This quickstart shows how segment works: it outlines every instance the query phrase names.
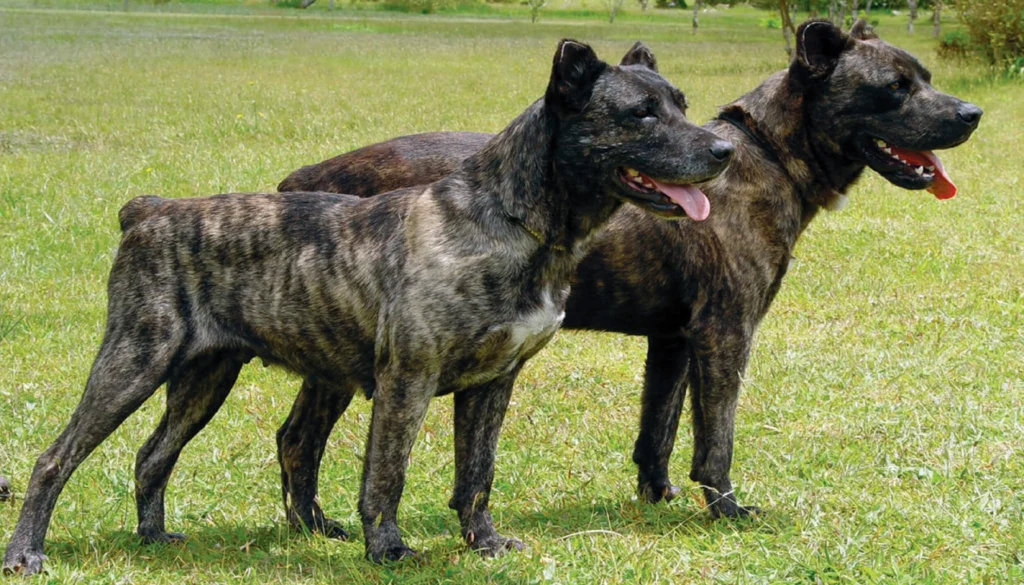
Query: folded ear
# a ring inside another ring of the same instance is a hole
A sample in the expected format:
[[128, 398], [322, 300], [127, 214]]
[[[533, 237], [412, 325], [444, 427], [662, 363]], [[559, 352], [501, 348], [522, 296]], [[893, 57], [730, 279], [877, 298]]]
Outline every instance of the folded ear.
[[852, 38], [859, 40], [867, 40], [879, 38], [872, 28], [865, 19], [861, 18], [854, 24], [849, 33]]
[[806, 21], [797, 30], [797, 49], [795, 58], [791, 66], [791, 72], [797, 73], [802, 78], [812, 82], [819, 82], [828, 78], [834, 70], [841, 54], [848, 46], [850, 38], [837, 27], [826, 21]]
[[551, 76], [545, 99], [546, 103], [562, 113], [577, 113], [582, 111], [589, 102], [595, 82], [608, 65], [599, 59], [590, 46], [570, 39], [565, 39], [560, 42], [554, 57]]
[[625, 55], [620, 62], [620, 66], [641, 65], [656, 72], [658, 72], [657, 61], [653, 53], [642, 42], [637, 41], [629, 51]]

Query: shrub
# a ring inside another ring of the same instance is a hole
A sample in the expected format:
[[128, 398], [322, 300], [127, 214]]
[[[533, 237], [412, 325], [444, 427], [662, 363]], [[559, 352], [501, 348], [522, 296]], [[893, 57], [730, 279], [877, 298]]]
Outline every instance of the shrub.
[[780, 29], [782, 25], [781, 24], [781, 19], [774, 17], [770, 17], [766, 18], [762, 18], [760, 22], [763, 27], [770, 29]]
[[969, 47], [972, 51], [980, 55], [991, 64], [1009, 68], [1020, 58], [1024, 56], [1024, 0], [956, 0], [955, 5], [961, 20], [968, 30], [970, 42]]
[[955, 30], [944, 33], [939, 40], [938, 55], [944, 58], [962, 58], [967, 55], [971, 42], [969, 34], [960, 30]]

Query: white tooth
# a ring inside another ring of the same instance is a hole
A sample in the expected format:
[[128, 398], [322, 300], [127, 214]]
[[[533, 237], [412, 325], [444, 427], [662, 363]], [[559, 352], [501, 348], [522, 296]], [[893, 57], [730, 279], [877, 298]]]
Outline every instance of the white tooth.
[[639, 172], [636, 170], [631, 168], [627, 168], [627, 174], [631, 177], [635, 177], [639, 175]]
[[919, 166], [915, 168], [915, 172], [920, 176], [923, 176], [924, 170], [924, 168], [920, 166]]
[[927, 167], [926, 167], [929, 172], [933, 172], [935, 171], [935, 167], [933, 166], [929, 166]]
[[632, 180], [636, 183], [643, 184], [643, 178], [639, 176], [635, 176]]
[[885, 153], [890, 154], [891, 154], [891, 149], [887, 147], [883, 147], [882, 149]]

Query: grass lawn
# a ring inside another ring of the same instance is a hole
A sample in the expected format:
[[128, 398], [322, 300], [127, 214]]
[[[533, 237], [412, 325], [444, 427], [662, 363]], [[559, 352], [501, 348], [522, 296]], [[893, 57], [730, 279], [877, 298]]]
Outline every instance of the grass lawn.
[[[881, 36], [914, 52], [933, 70], [936, 86], [982, 105], [987, 114], [971, 142], [943, 156], [961, 194], [944, 203], [923, 192], [903, 192], [870, 173], [853, 190], [847, 210], [822, 215], [806, 232], [774, 308], [761, 328], [740, 406], [733, 476], [741, 500], [768, 510], [758, 521], [712, 522], [687, 476], [691, 442], [683, 429], [671, 468], [675, 480], [689, 490], [669, 505], [645, 506], [634, 499], [635, 469], [630, 458], [637, 423], [645, 341], [625, 336], [564, 332], [524, 370], [502, 435], [492, 505], [498, 528], [527, 542], [527, 551], [488, 562], [465, 549], [448, 503], [453, 473], [450, 398], [437, 400], [414, 451], [400, 516], [409, 544], [423, 553], [417, 561], [382, 568], [365, 562], [356, 506], [369, 404], [358, 398], [336, 428], [321, 475], [323, 507], [356, 533], [346, 544], [288, 532], [281, 503], [273, 434], [286, 415], [299, 380], [280, 371], [249, 366], [219, 415], [183, 454], [168, 490], [167, 526], [192, 536], [183, 546], [140, 546], [135, 536], [133, 457], [162, 414], [162, 392], [120, 428], [77, 472], [59, 501], [47, 540], [49, 581], [56, 583], [482, 582], [849, 583], [1019, 583], [1024, 581], [1024, 212], [1021, 177], [1024, 160], [1024, 85], [994, 80], [977, 64], [938, 61], [926, 25], [915, 38], [904, 34], [902, 20], [882, 17]], [[615, 62], [637, 38], [653, 47], [665, 75], [687, 92], [693, 119], [702, 120], [786, 64], [779, 32], [759, 25], [765, 14], [742, 8], [704, 14], [700, 35], [690, 35], [687, 11], [627, 14], [613, 25], [571, 12], [548, 11], [532, 26], [524, 12], [416, 16], [347, 7], [328, 15], [322, 0], [309, 12], [275, 9], [265, 3], [136, 5], [123, 14], [120, 1], [0, 0], [0, 474], [12, 480], [18, 501], [0, 505], [0, 543], [9, 540], [34, 460], [64, 426], [81, 393], [105, 323], [105, 279], [119, 236], [116, 212], [131, 196], [147, 193], [186, 197], [233, 191], [270, 190], [296, 167], [396, 135], [440, 129], [497, 131], [544, 91], [555, 41], [564, 35], [591, 41], [602, 57]]]

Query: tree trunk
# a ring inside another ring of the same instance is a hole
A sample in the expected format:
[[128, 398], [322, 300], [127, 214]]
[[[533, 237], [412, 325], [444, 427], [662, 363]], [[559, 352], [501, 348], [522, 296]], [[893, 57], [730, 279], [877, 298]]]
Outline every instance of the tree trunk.
[[872, 2], [874, 0], [866, 0], [865, 18], [870, 20], [870, 14]]
[[859, 0], [852, 0], [852, 18], [855, 23], [858, 20], [859, 16], [858, 17], [859, 9]]
[[329, 11], [333, 11], [335, 6], [335, 0], [330, 0], [328, 5], [328, 9]]
[[792, 52], [791, 38], [796, 35], [790, 10], [789, 0], [778, 0], [778, 7], [782, 24], [782, 30], [785, 42], [785, 48], [787, 55], [791, 56]]
[[830, 0], [829, 5], [829, 10], [828, 19], [831, 23], [835, 24], [836, 10], [836, 0]]
[[640, 3], [642, 8], [642, 12], [647, 12], [649, 3], [649, 0], [639, 0], [639, 4]]
[[316, 2], [316, 0], [302, 0], [301, 5], [300, 3], [300, 8], [305, 9], [307, 8]]
[[908, 25], [907, 30], [909, 34], [913, 34], [915, 31], [914, 27], [917, 16], [917, 0], [907, 0], [909, 11]]
[[941, 35], [941, 18], [940, 14], [943, 7], [943, 3], [942, 0], [935, 0], [933, 10], [933, 36], [937, 38]]
[[692, 23], [692, 32], [695, 36], [698, 32], [699, 24], [699, 11], [701, 4], [701, 0], [694, 0], [693, 16]]
[[841, 27], [845, 25], [846, 18], [847, 12], [847, 4], [846, 0], [839, 0], [840, 9], [839, 14], [839, 20], [837, 25]]

